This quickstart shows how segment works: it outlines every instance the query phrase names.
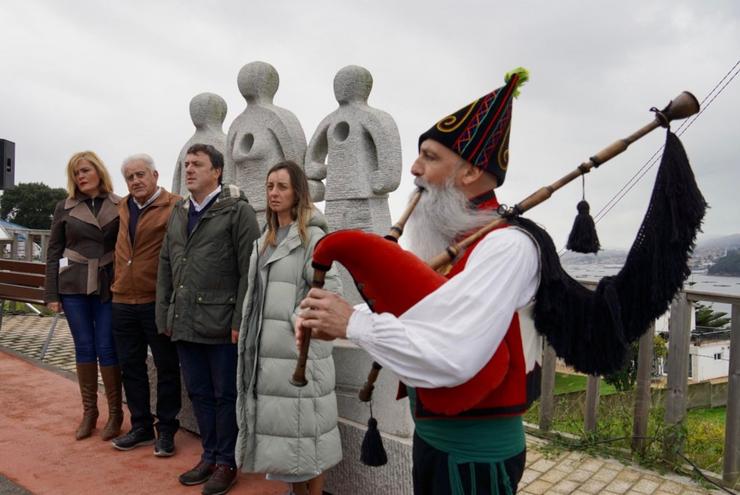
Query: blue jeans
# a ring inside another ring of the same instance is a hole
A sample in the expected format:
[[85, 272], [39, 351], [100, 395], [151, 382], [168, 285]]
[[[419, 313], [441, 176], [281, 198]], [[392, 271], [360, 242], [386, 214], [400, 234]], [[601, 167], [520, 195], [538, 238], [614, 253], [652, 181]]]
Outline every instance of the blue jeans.
[[73, 338], [76, 357], [76, 363], [81, 364], [99, 362], [100, 366], [110, 366], [118, 364], [112, 330], [112, 307], [111, 302], [101, 303], [98, 295], [60, 295], [63, 307]]
[[200, 432], [203, 450], [202, 461], [214, 464], [223, 464], [235, 467], [235, 448], [238, 431], [236, 420], [236, 386], [237, 346], [233, 344], [205, 344], [177, 341], [177, 347], [186, 388], [193, 407]]

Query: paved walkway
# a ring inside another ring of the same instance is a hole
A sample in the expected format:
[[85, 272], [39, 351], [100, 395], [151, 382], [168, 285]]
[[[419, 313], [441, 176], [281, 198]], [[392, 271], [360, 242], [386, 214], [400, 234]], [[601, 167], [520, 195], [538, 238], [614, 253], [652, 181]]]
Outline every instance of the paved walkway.
[[[0, 332], [0, 348], [11, 352], [0, 352], [0, 493], [26, 493], [21, 490], [14, 492], [5, 490], [23, 488], [34, 494], [124, 493], [197, 494], [200, 489], [183, 487], [177, 483], [176, 474], [196, 463], [200, 447], [197, 437], [181, 430], [177, 437], [178, 455], [167, 459], [155, 458], [146, 447], [124, 453], [114, 452], [107, 442], [96, 441], [99, 436], [77, 443], [70, 434], [78, 420], [79, 405], [77, 385], [69, 378], [74, 370], [74, 352], [66, 322], [61, 319], [43, 364], [37, 361], [51, 322], [48, 317], [5, 315]], [[694, 495], [723, 493], [705, 489], [686, 477], [663, 475], [615, 460], [594, 457], [578, 452], [564, 452], [552, 457], [542, 454], [542, 441], [528, 436], [527, 468], [519, 487], [519, 494], [567, 494]], [[242, 475], [232, 494], [278, 494], [287, 491], [283, 484], [264, 481], [260, 476]], [[101, 395], [100, 407], [102, 417], [106, 406]], [[25, 359], [17, 358], [13, 353], [21, 354]]]
[[[98, 426], [92, 437], [79, 441], [74, 440], [73, 433], [79, 420], [79, 404], [77, 384], [63, 375], [40, 366], [32, 361], [0, 351], [0, 463], [0, 473], [16, 487], [21, 487], [33, 494], [65, 495], [70, 494], [198, 494], [201, 487], [185, 487], [179, 484], [177, 476], [197, 463], [200, 457], [201, 450], [199, 438], [183, 430], [176, 435], [176, 455], [168, 458], [156, 458], [151, 447], [143, 447], [127, 452], [116, 452], [108, 442], [101, 441], [99, 434], [108, 412], [103, 395], [99, 396], [98, 406], [101, 413]], [[266, 481], [262, 475], [243, 475], [231, 493], [245, 495], [269, 494], [282, 495], [288, 490], [283, 483]]]

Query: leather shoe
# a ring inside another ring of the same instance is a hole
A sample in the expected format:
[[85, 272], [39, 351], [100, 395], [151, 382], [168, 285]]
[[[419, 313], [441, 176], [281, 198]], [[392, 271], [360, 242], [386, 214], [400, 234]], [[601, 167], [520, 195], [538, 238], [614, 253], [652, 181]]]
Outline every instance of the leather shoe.
[[138, 428], [134, 428], [126, 434], [112, 440], [112, 445], [117, 449], [123, 451], [127, 451], [137, 447], [154, 443], [154, 432], [140, 427]]
[[218, 464], [209, 480], [207, 481], [202, 490], [202, 495], [222, 495], [227, 493], [236, 482], [238, 477], [238, 472], [236, 468], [228, 465]]
[[155, 445], [154, 451], [154, 455], [158, 457], [169, 457], [175, 454], [174, 433], [167, 431], [160, 431], [157, 439]]
[[206, 482], [211, 476], [216, 469], [216, 465], [201, 460], [196, 466], [182, 474], [178, 478], [180, 483], [187, 486], [197, 485]]

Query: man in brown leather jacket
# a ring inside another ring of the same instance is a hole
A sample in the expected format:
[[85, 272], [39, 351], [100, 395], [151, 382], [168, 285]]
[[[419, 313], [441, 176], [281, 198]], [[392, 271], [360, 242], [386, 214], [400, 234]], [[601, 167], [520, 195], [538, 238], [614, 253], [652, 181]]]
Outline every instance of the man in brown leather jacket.
[[[155, 426], [158, 433], [153, 455], [164, 457], [174, 455], [174, 436], [179, 426], [177, 416], [181, 407], [181, 386], [178, 354], [169, 337], [158, 333], [155, 320], [155, 298], [159, 255], [169, 217], [175, 204], [180, 198], [157, 185], [158, 174], [152, 158], [145, 154], [136, 154], [124, 160], [121, 170], [130, 194], [119, 203], [120, 224], [115, 253], [115, 281], [111, 289], [113, 296], [113, 331], [122, 372], [123, 383], [131, 416], [131, 431], [111, 441], [115, 448], [124, 451], [140, 446], [155, 443]], [[147, 364], [147, 346], [151, 350], [157, 374], [156, 426], [150, 408], [150, 391]]]

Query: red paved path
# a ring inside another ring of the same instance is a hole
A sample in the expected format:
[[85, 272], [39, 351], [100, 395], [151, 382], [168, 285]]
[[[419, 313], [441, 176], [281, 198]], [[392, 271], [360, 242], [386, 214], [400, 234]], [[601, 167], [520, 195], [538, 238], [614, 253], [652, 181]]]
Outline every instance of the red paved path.
[[[74, 495], [113, 494], [200, 494], [200, 486], [184, 487], [177, 482], [177, 475], [198, 463], [201, 450], [198, 437], [182, 430], [176, 436], [177, 454], [170, 458], [158, 458], [153, 455], [151, 447], [143, 447], [127, 452], [118, 452], [98, 436], [107, 415], [107, 409], [103, 395], [99, 396], [100, 419], [93, 437], [77, 442], [73, 435], [81, 414], [79, 391], [75, 382], [4, 352], [0, 351], [0, 473], [35, 494]], [[242, 475], [230, 494], [236, 495], [259, 494], [270, 495], [287, 493], [287, 487], [283, 483], [266, 481], [262, 475]], [[124, 432], [130, 427], [126, 420]]]

